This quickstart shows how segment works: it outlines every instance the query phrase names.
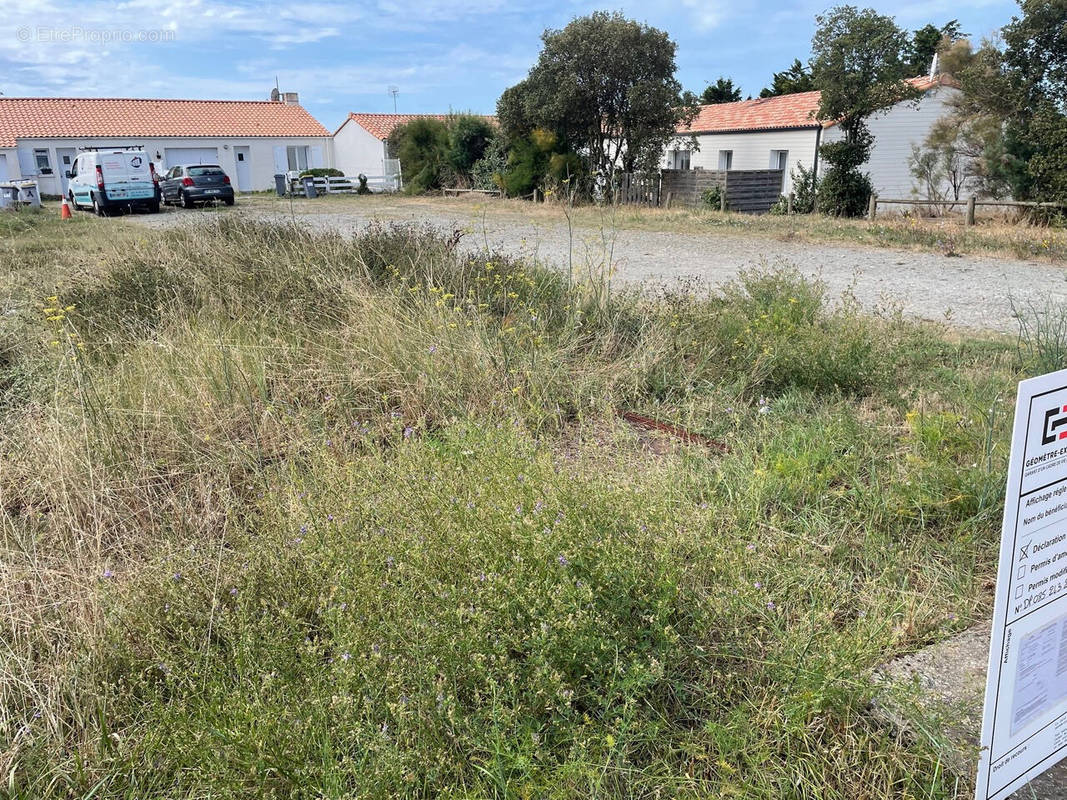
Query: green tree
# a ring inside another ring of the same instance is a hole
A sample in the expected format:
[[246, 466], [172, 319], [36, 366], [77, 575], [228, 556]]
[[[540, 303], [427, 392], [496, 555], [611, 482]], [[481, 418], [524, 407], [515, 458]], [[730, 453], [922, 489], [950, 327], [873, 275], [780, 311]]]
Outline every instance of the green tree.
[[440, 120], [429, 117], [419, 117], [396, 127], [389, 136], [390, 150], [400, 161], [405, 183], [405, 191], [409, 193], [420, 193], [441, 187], [450, 147], [448, 127]]
[[449, 145], [448, 162], [458, 175], [468, 178], [474, 165], [483, 158], [495, 134], [494, 127], [485, 118], [469, 114], [458, 114], [450, 117], [448, 121]]
[[554, 133], [556, 153], [578, 152], [591, 176], [609, 176], [620, 168], [628, 171], [657, 165], [668, 142], [676, 137], [676, 128], [694, 117], [697, 108], [680, 102], [681, 88], [675, 77], [675, 45], [665, 32], [624, 18], [621, 14], [600, 11], [576, 19], [561, 30], [546, 30], [542, 36], [543, 51], [525, 79], [504, 92], [497, 104], [498, 119], [509, 142], [517, 147], [536, 128]]
[[780, 72], [773, 73], [771, 87], [762, 89], [759, 96], [765, 98], [776, 96], [813, 91], [815, 87], [811, 74], [799, 59], [795, 59], [792, 65], [787, 69]]
[[954, 19], [939, 27], [929, 24], [914, 31], [907, 46], [906, 59], [911, 77], [928, 74], [934, 57], [942, 47], [964, 38], [966, 34], [961, 33], [959, 21]]
[[714, 84], [709, 84], [704, 90], [700, 97], [701, 103], [706, 105], [727, 103], [740, 101], [742, 97], [740, 88], [736, 87], [731, 79], [720, 76]]
[[859, 170], [868, 159], [873, 140], [866, 120], [876, 112], [919, 93], [906, 82], [907, 66], [903, 57], [908, 38], [891, 17], [879, 15], [872, 9], [858, 10], [852, 6], [839, 6], [816, 18], [817, 29], [812, 41], [812, 70], [815, 86], [821, 93], [816, 118], [835, 123], [841, 137], [821, 146], [820, 154], [828, 165], [819, 186], [819, 210], [835, 215], [860, 216], [865, 212], [872, 189], [869, 178]]

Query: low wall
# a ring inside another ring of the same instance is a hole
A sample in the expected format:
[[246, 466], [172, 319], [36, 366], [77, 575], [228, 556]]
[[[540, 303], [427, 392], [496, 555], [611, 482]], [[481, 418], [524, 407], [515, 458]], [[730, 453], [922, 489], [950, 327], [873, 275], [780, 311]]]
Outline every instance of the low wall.
[[690, 170], [662, 170], [661, 197], [665, 199], [671, 193], [671, 202], [686, 205], [699, 205], [706, 190], [716, 186], [725, 189], [728, 207], [732, 211], [748, 213], [766, 213], [782, 194], [783, 170], [735, 170], [727, 171], [694, 169]]

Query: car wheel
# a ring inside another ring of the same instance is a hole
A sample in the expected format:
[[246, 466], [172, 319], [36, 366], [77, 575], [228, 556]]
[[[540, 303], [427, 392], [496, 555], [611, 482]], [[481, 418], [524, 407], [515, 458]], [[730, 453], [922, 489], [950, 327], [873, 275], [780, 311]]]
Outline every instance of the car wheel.
[[92, 197], [93, 209], [97, 216], [101, 216], [102, 217], [106, 215], [106, 211], [101, 203], [98, 195], [93, 193]]
[[160, 212], [160, 203], [157, 199], [157, 201], [152, 201], [147, 204], [147, 209], [150, 214], [155, 214]]
[[233, 206], [235, 203], [235, 199], [233, 198], [225, 198], [224, 201], [225, 205], [229, 206]]
[[194, 203], [186, 192], [182, 192], [180, 196], [180, 201], [181, 207], [186, 209], [190, 209], [194, 208]]

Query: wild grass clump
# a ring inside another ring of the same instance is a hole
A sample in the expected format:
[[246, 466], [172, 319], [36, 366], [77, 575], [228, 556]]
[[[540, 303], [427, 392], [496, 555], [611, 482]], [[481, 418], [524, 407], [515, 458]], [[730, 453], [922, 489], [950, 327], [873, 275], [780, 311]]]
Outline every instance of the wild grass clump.
[[[369, 228], [351, 239], [235, 220], [149, 237], [137, 228], [81, 218], [75, 235], [44, 219], [7, 233], [2, 265], [28, 240], [34, 263], [0, 273], [0, 302], [18, 310], [4, 321], [0, 385], [13, 387], [0, 413], [0, 587], [7, 614], [0, 660], [0, 770], [11, 798], [242, 797], [819, 797], [963, 797], [969, 777], [944, 776], [935, 747], [889, 734], [867, 715], [874, 666], [967, 626], [988, 610], [1009, 426], [1005, 402], [1019, 369], [1015, 351], [1001, 341], [955, 341], [930, 328], [866, 314], [787, 269], [757, 269], [713, 296], [679, 292], [658, 300], [592, 285], [420, 228]], [[725, 448], [674, 445], [620, 425], [616, 412], [630, 408], [709, 436]]]

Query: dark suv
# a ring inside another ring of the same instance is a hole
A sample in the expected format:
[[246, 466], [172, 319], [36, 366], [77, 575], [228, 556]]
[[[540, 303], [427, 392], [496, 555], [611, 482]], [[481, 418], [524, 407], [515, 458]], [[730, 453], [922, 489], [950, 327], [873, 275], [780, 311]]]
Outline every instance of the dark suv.
[[165, 174], [160, 182], [162, 202], [179, 204], [184, 208], [192, 208], [196, 203], [223, 202], [227, 205], [234, 205], [235, 195], [230, 179], [219, 165], [202, 164], [174, 166]]

